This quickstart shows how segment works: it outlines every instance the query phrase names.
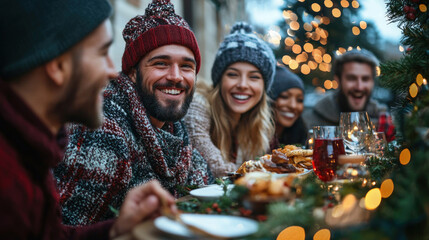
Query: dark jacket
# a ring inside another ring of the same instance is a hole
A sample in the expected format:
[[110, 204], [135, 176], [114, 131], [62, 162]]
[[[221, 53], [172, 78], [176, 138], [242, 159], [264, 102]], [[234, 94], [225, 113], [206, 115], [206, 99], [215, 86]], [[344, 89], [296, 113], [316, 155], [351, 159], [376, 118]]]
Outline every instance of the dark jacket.
[[[306, 109], [302, 116], [306, 124], [308, 129], [310, 129], [314, 126], [339, 126], [340, 115], [342, 111], [338, 100], [339, 96], [339, 92], [337, 90], [336, 92], [327, 94], [327, 95], [318, 101], [312, 109]], [[377, 125], [379, 113], [379, 107], [376, 101], [371, 99], [367, 106], [365, 110], [368, 114], [372, 122]]]
[[[271, 150], [279, 148], [283, 145], [300, 145], [305, 146], [307, 138], [307, 129], [305, 124], [302, 118], [302, 116], [300, 116], [291, 127], [287, 128], [284, 128], [282, 133], [279, 138], [275, 137], [272, 141], [270, 145]], [[277, 134], [274, 135], [277, 136]]]
[[62, 158], [65, 137], [54, 136], [50, 131], [25, 103], [12, 90], [8, 85], [0, 80], [0, 203], [0, 239], [108, 239], [108, 233], [113, 221], [102, 223], [91, 227], [79, 228], [66, 227], [61, 224], [61, 215], [58, 200], [58, 195], [55, 188], [54, 180], [51, 173], [51, 168], [55, 166]]

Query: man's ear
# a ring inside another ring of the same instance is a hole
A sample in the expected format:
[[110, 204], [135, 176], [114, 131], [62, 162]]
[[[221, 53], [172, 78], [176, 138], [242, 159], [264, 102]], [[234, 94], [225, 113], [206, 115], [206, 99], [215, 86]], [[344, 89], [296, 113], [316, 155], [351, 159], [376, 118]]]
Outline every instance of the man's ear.
[[137, 74], [136, 68], [133, 67], [128, 74], [128, 75], [132, 81], [132, 82], [136, 83], [136, 78], [137, 78], [136, 74]]
[[55, 85], [60, 86], [64, 85], [66, 81], [67, 82], [71, 75], [72, 69], [72, 63], [70, 53], [65, 53], [55, 58], [48, 62], [44, 65], [44, 68], [47, 75], [52, 81]]

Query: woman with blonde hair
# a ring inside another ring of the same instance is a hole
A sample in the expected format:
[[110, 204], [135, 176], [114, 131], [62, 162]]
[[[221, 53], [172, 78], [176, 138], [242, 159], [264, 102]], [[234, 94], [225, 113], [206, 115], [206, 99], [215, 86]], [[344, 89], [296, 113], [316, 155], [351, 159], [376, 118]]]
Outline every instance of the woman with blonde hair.
[[208, 162], [209, 166], [215, 177], [223, 176], [228, 172], [236, 171], [242, 162], [263, 155], [269, 148], [274, 132], [274, 126], [270, 109], [267, 92], [272, 82], [275, 71], [276, 62], [272, 51], [267, 44], [254, 34], [251, 26], [243, 22], [238, 22], [233, 27], [230, 34], [226, 36], [217, 53], [215, 61], [212, 67], [212, 87], [208, 87], [198, 88], [185, 119], [192, 144]]

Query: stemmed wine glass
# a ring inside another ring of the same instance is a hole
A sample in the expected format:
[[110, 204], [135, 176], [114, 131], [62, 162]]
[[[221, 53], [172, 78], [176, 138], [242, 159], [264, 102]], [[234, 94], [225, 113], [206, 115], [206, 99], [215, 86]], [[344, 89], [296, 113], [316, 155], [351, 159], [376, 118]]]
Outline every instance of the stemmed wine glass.
[[345, 145], [357, 155], [367, 146], [370, 145], [373, 140], [374, 134], [373, 136], [372, 124], [370, 120], [367, 112], [342, 112], [340, 116], [340, 126], [343, 140]]

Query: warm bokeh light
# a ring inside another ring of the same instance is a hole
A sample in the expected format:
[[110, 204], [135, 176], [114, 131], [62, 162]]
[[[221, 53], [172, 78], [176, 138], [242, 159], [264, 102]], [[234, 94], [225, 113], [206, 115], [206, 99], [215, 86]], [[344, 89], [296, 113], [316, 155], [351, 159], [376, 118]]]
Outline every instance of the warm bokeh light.
[[313, 29], [312, 25], [308, 23], [304, 23], [303, 28], [307, 31], [312, 31]]
[[321, 93], [322, 94], [326, 92], [326, 90], [324, 88], [320, 87], [316, 87], [315, 90], [317, 93]]
[[313, 240], [330, 240], [331, 234], [329, 229], [319, 229], [321, 230], [317, 231], [313, 237]]
[[394, 184], [392, 180], [391, 179], [387, 179], [383, 181], [380, 187], [381, 194], [382, 198], [388, 198], [393, 192], [394, 188]]
[[290, 19], [293, 21], [297, 21], [298, 19], [298, 17], [294, 12], [290, 11]]
[[409, 92], [411, 97], [414, 98], [417, 96], [418, 92], [418, 86], [414, 83], [413, 82], [409, 88]]
[[[378, 66], [376, 66], [376, 76], [380, 76], [381, 74], [381, 68]], [[359, 50], [360, 50], [360, 49], [359, 48]]]
[[315, 41], [319, 41], [320, 40], [320, 36], [317, 32], [313, 32], [312, 35], [312, 39]]
[[423, 84], [426, 85], [427, 85], [427, 81], [425, 77], [423, 80]]
[[330, 23], [330, 19], [329, 18], [325, 16], [324, 18], [323, 16], [321, 22], [326, 25], [328, 25]]
[[321, 71], [330, 72], [331, 68], [331, 65], [327, 63], [323, 62], [319, 64], [319, 68]]
[[421, 86], [423, 83], [423, 78], [422, 74], [419, 73], [416, 78], [416, 82], [418, 86]]
[[313, 55], [314, 60], [318, 63], [320, 63], [318, 64], [322, 63], [323, 60], [321, 55]]
[[315, 70], [317, 68], [318, 64], [313, 61], [309, 61], [308, 64], [311, 70]]
[[290, 12], [292, 11], [288, 10], [289, 11], [284, 10], [282, 13], [284, 19], [290, 19]]
[[337, 89], [338, 87], [339, 86], [337, 81], [335, 80], [333, 81], [332, 82], [332, 87], [333, 89]]
[[295, 43], [295, 41], [290, 37], [286, 37], [284, 41], [286, 46], [293, 46]]
[[343, 8], [345, 8], [349, 7], [349, 2], [346, 0], [341, 0], [341, 2], [340, 3]]
[[358, 1], [354, 0], [351, 2], [353, 3], [351, 3], [353, 8], [358, 8], [359, 6], [359, 5]]
[[281, 231], [277, 237], [276, 240], [305, 240], [305, 229], [299, 226], [290, 226]]
[[319, 26], [319, 24], [315, 21], [311, 21], [311, 23], [313, 27], [314, 28], [318, 28]]
[[299, 29], [300, 26], [298, 22], [296, 21], [292, 21], [290, 24], [290, 28], [295, 31]]
[[327, 8], [331, 8], [333, 6], [333, 2], [330, 0], [325, 0], [324, 3], [324, 4]]
[[424, 4], [420, 4], [419, 6], [419, 10], [423, 13], [427, 11], [427, 6]]
[[346, 52], [346, 49], [342, 47], [340, 47], [339, 46], [338, 51], [342, 53], [342, 54]]
[[400, 45], [399, 47], [399, 51], [402, 52], [404, 52], [404, 47]]
[[292, 29], [288, 29], [287, 32], [288, 35], [291, 36], [295, 36], [295, 34]]
[[328, 54], [324, 54], [323, 57], [323, 61], [326, 63], [330, 63], [332, 59], [330, 55]]
[[370, 190], [369, 190], [366, 195], [365, 198], [365, 208], [369, 210], [373, 210], [377, 208], [380, 205], [381, 201], [381, 193], [379, 188], [374, 188]]
[[366, 29], [367, 27], [367, 23], [364, 21], [360, 21], [360, 25], [359, 23], [361, 29]]
[[362, 49], [358, 46], [355, 48], [360, 51]]
[[313, 45], [310, 43], [305, 43], [303, 47], [305, 51], [309, 53], [313, 51]]
[[305, 62], [306, 60], [305, 56], [301, 54], [300, 54], [296, 56], [296, 61], [299, 63]]
[[293, 70], [297, 69], [299, 65], [297, 61], [292, 59], [289, 61], [289, 67]]
[[287, 65], [289, 65], [290, 60], [291, 62], [291, 57], [288, 55], [284, 55], [282, 58], [282, 62]]
[[319, 12], [321, 9], [320, 5], [318, 3], [314, 3], [311, 5], [311, 9], [315, 12]]
[[327, 43], [327, 39], [325, 38], [321, 39], [320, 38], [320, 42], [322, 45], [326, 45]]
[[341, 15], [341, 11], [337, 8], [333, 8], [332, 10], [332, 14], [335, 18], [339, 18]]
[[346, 195], [342, 201], [342, 205], [345, 211], [348, 212], [348, 211], [352, 210], [355, 205], [357, 201], [356, 197], [352, 194], [347, 194], [349, 195]]
[[322, 53], [320, 49], [314, 49], [312, 52], [312, 54], [313, 56], [318, 55], [320, 55], [321, 57]]
[[303, 52], [296, 57], [297, 62], [306, 62], [308, 59], [308, 54], [305, 52]]
[[401, 164], [403, 165], [407, 165], [410, 162], [411, 156], [410, 150], [407, 148], [406, 148], [401, 151], [399, 159]]
[[354, 26], [352, 29], [352, 33], [355, 35], [359, 35], [360, 33], [360, 29], [358, 27]]
[[311, 71], [309, 66], [307, 64], [303, 64], [301, 67], [301, 73], [305, 75], [308, 75], [310, 72]]
[[297, 54], [301, 53], [302, 49], [300, 45], [296, 44], [295, 43], [292, 47], [292, 51], [296, 54]]
[[318, 28], [321, 30], [318, 32], [320, 34], [321, 38], [327, 38], [329, 34], [328, 34], [327, 30]]
[[332, 81], [330, 80], [325, 80], [324, 85], [324, 87], [328, 90], [332, 88]]

